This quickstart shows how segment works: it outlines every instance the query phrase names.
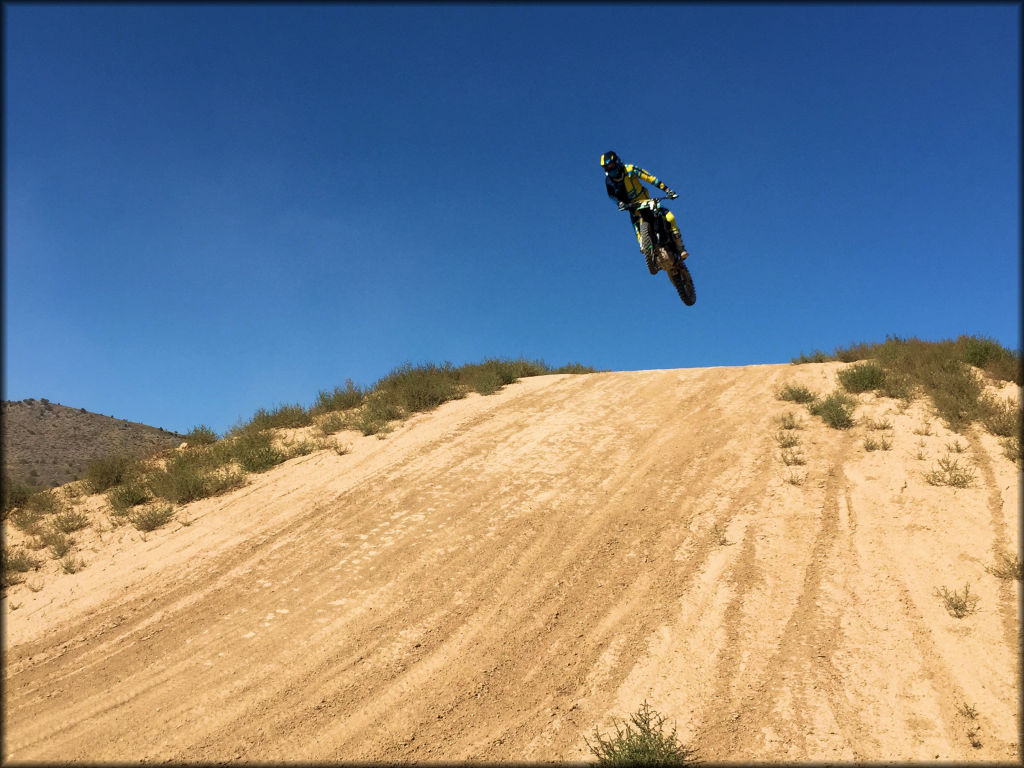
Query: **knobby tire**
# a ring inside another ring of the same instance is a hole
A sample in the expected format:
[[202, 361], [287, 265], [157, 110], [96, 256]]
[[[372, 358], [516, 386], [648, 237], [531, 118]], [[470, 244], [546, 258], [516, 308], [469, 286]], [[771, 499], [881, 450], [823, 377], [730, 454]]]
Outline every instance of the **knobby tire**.
[[684, 262], [680, 258], [673, 269], [669, 270], [669, 277], [679, 296], [685, 305], [692, 306], [696, 300], [695, 290], [691, 276]]

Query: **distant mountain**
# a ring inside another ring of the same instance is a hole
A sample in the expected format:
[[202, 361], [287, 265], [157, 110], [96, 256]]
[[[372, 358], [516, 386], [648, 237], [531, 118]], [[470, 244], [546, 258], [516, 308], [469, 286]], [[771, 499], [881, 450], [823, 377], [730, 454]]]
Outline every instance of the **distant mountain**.
[[2, 409], [3, 477], [43, 486], [50, 487], [74, 480], [89, 463], [112, 453], [147, 454], [177, 445], [182, 439], [181, 435], [159, 428], [115, 418], [50, 402], [44, 398], [10, 402], [4, 400]]

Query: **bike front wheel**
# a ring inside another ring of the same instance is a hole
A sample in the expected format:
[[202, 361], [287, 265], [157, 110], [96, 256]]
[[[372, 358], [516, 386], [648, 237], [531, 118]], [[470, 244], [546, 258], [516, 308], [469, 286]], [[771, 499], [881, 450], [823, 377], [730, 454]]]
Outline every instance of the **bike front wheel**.
[[679, 296], [685, 305], [692, 306], [696, 300], [695, 288], [690, 274], [687, 267], [683, 261], [679, 260], [675, 266], [667, 272], [669, 277]]

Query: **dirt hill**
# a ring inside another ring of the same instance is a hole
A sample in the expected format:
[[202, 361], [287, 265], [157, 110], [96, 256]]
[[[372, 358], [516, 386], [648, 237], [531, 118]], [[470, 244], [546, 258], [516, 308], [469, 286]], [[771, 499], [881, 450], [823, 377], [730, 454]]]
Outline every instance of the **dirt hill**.
[[[853, 429], [835, 430], [775, 393], [788, 383], [830, 393], [842, 363], [538, 376], [522, 380], [491, 396], [472, 395], [402, 423], [383, 439], [347, 431], [334, 437], [350, 451], [317, 451], [252, 477], [245, 487], [178, 508], [176, 522], [145, 535], [127, 526], [111, 529], [99, 496], [81, 501], [94, 525], [76, 533], [87, 567], [67, 575], [52, 561], [6, 592], [5, 755], [13, 761], [571, 761], [592, 759], [583, 740], [649, 703], [705, 761], [1006, 761], [1020, 758], [1019, 581], [998, 577], [1002, 554], [1019, 552], [1019, 472], [995, 438], [979, 431], [953, 435], [919, 401], [904, 410], [898, 401], [860, 394]], [[928, 482], [953, 457], [974, 479], [962, 489]], [[943, 600], [967, 586], [977, 609], [957, 619]], [[783, 459], [782, 432], [798, 439]], [[788, 413], [799, 428], [779, 429]]]
[[4, 401], [2, 405], [3, 449], [3, 476], [45, 487], [52, 487], [72, 481], [89, 463], [112, 453], [143, 455], [181, 443], [181, 435], [158, 428], [69, 407], [43, 399], [30, 399], [21, 401]]

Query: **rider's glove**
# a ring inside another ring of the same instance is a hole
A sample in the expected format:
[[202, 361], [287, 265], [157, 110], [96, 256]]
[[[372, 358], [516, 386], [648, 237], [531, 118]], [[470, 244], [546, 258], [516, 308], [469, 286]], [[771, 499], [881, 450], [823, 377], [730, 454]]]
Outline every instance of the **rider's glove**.
[[671, 199], [675, 199], [679, 196], [678, 195], [677, 193], [671, 190], [667, 191], [667, 196]]
[[619, 203], [618, 201], [618, 208], [620, 211], [626, 209], [626, 203], [620, 201]]

